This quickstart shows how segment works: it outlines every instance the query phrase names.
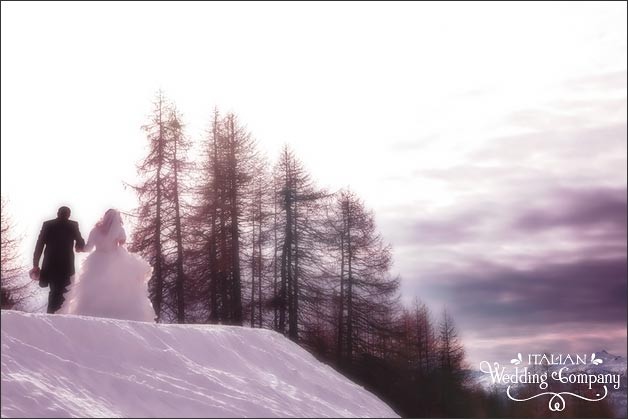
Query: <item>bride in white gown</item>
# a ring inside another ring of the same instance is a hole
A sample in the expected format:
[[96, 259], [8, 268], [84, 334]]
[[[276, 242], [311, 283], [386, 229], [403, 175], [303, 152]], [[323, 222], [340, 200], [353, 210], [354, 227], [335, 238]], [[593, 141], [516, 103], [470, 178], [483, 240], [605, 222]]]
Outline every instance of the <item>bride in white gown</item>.
[[59, 313], [153, 322], [156, 314], [148, 297], [147, 284], [152, 272], [151, 266], [139, 256], [130, 253], [122, 246], [127, 240], [120, 213], [116, 210], [110, 208], [90, 232], [85, 248], [86, 253], [95, 248], [84, 261]]

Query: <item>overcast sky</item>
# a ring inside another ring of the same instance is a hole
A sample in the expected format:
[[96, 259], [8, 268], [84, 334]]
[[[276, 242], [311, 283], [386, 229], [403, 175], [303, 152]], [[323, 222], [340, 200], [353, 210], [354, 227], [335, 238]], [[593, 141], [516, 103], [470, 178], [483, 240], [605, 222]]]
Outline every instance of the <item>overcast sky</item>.
[[135, 206], [134, 196], [122, 183], [135, 180], [135, 165], [145, 149], [141, 126], [146, 120], [155, 91], [161, 87], [183, 113], [191, 139], [201, 139], [214, 106], [237, 112], [271, 160], [283, 143], [290, 143], [320, 185], [333, 190], [350, 185], [374, 211], [382, 234], [394, 247], [395, 269], [402, 277], [402, 292], [407, 302], [419, 295], [438, 314], [445, 305], [456, 318], [473, 364], [483, 359], [508, 360], [514, 352], [607, 350], [626, 355], [626, 77], [626, 3], [475, 4], [391, 3], [106, 3], [4, 3], [1, 7], [1, 188], [20, 233], [24, 235], [23, 258], [28, 265], [41, 221], [54, 217], [57, 206], [68, 203], [85, 234], [108, 207], [129, 211]]

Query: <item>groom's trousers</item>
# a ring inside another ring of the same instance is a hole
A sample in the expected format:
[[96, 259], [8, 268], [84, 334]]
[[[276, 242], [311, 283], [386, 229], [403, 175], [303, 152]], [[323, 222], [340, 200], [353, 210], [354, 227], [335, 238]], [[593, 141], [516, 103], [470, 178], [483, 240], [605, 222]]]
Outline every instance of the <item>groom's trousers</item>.
[[68, 291], [66, 287], [71, 283], [70, 278], [54, 278], [49, 281], [49, 285], [50, 289], [48, 298], [48, 302], [47, 313], [54, 313], [61, 308], [65, 299], [63, 294]]

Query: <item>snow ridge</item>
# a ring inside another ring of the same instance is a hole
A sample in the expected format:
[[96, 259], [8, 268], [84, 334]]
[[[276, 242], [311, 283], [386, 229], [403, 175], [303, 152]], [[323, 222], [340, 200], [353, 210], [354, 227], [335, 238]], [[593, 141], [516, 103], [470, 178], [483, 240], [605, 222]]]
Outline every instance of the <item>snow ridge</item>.
[[2, 374], [1, 417], [145, 417], [149, 416], [182, 417], [399, 417], [394, 411], [379, 399], [328, 366], [318, 361], [305, 350], [276, 332], [262, 329], [208, 325], [169, 325], [65, 315], [29, 314], [3, 310], [1, 314], [2, 328]]

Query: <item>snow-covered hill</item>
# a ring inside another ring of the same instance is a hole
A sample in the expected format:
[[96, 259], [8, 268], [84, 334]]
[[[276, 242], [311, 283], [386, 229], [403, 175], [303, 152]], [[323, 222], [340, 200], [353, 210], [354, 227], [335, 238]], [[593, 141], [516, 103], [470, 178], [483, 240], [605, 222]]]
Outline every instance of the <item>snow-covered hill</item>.
[[135, 322], [74, 316], [28, 314], [11, 311], [2, 311], [1, 417], [149, 417], [153, 416], [170, 417], [321, 417], [397, 417], [394, 411], [375, 396], [317, 360], [305, 350], [279, 334], [268, 330], [202, 325], [159, 325]]

